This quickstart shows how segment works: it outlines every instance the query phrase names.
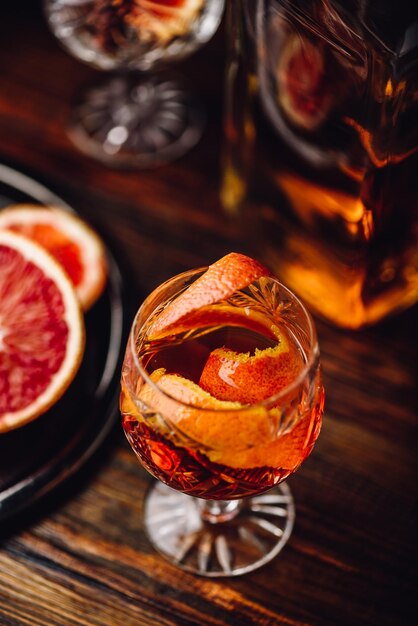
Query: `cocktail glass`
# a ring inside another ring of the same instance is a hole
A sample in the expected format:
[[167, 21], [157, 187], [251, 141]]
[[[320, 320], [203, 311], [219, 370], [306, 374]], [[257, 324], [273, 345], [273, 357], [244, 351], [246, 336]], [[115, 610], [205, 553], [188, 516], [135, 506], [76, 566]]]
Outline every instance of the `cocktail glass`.
[[69, 53], [97, 69], [111, 71], [111, 76], [87, 89], [75, 110], [70, 129], [70, 137], [82, 151], [112, 166], [145, 168], [163, 164], [181, 156], [196, 144], [201, 136], [204, 123], [204, 111], [186, 79], [159, 71], [162, 67], [191, 55], [212, 37], [219, 25], [225, 0], [44, 0], [45, 12], [52, 31]]
[[225, 298], [196, 308], [158, 334], [153, 332], [160, 317], [175, 308], [194, 283], [205, 281], [207, 267], [183, 273], [165, 282], [147, 297], [136, 315], [129, 338], [122, 373], [121, 409], [125, 434], [140, 462], [158, 481], [150, 490], [145, 501], [145, 529], [154, 547], [172, 562], [189, 571], [206, 576], [232, 576], [247, 573], [265, 564], [278, 554], [288, 539], [294, 522], [294, 506], [290, 489], [282, 481], [295, 471], [311, 452], [320, 430], [324, 399], [316, 334], [312, 318], [301, 302], [274, 277], [263, 276]]

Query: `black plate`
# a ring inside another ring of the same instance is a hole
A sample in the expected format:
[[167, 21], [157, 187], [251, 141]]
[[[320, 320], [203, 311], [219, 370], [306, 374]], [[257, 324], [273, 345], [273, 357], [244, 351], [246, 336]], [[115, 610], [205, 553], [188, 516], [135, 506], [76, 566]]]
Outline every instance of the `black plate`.
[[[86, 329], [86, 349], [81, 367], [76, 377], [62, 398], [47, 413], [23, 427], [0, 436], [0, 521], [28, 506], [72, 474], [95, 452], [111, 429], [118, 415], [117, 401], [119, 390], [119, 376], [126, 331], [126, 307], [124, 303], [122, 275], [118, 264], [112, 253], [108, 249], [109, 276], [105, 291], [85, 317]], [[44, 186], [15, 170], [0, 164], [0, 207], [13, 203], [25, 202], [58, 205], [72, 212], [70, 206]]]

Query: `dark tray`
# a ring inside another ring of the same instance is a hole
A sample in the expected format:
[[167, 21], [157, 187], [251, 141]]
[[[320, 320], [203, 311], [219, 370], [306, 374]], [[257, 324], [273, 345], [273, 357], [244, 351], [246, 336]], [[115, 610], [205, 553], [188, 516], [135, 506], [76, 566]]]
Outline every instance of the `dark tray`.
[[[118, 415], [119, 378], [127, 327], [127, 307], [124, 301], [122, 273], [114, 254], [108, 249], [109, 276], [104, 293], [85, 316], [86, 332], [86, 346], [83, 361], [77, 376], [61, 399], [46, 413], [34, 421], [14, 431], [0, 435], [0, 521], [28, 506], [72, 475], [98, 448], [112, 428]], [[58, 205], [70, 211], [71, 207], [46, 187], [29, 177], [7, 166], [0, 164], [0, 208], [9, 204], [25, 202]]]

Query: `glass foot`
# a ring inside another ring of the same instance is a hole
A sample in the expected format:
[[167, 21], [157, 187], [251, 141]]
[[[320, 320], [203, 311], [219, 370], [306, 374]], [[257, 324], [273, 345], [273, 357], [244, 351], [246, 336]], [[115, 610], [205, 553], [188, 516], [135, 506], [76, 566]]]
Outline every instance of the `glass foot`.
[[286, 543], [292, 531], [295, 515], [293, 499], [289, 488], [284, 482], [265, 494], [238, 500], [218, 502], [201, 500], [173, 490], [162, 483], [156, 483], [148, 493], [145, 504], [145, 528], [151, 543], [165, 557], [180, 567], [195, 574], [210, 577], [224, 577], [241, 575], [252, 571], [264, 565], [277, 555]]
[[91, 87], [84, 95], [83, 100], [76, 108], [69, 132], [70, 137], [81, 151], [112, 166], [127, 168], [145, 168], [154, 167], [177, 159], [193, 147], [199, 140], [202, 134], [204, 125], [204, 115], [200, 104], [184, 80], [160, 75], [141, 80], [137, 76], [126, 74], [119, 76], [115, 76], [96, 86]]

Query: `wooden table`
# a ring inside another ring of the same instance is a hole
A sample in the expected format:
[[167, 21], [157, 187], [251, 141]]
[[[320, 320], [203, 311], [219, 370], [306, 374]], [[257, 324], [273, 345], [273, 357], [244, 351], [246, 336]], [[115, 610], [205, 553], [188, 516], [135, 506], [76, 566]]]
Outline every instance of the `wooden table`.
[[[171, 566], [152, 549], [143, 532], [141, 520], [144, 492], [151, 479], [136, 461], [117, 424], [100, 452], [68, 483], [3, 527], [0, 549], [0, 626], [67, 626], [79, 624], [91, 626], [315, 625], [416, 625], [417, 521], [417, 307], [368, 331], [349, 334], [317, 321], [328, 398], [323, 430], [312, 456], [289, 481], [296, 501], [297, 521], [289, 543], [275, 561], [250, 575], [226, 581], [194, 577]], [[47, 30], [37, 1], [0, 3], [0, 158], [35, 173], [86, 214], [123, 252], [132, 269], [131, 297], [137, 301], [164, 279], [184, 269], [210, 262], [232, 249], [247, 251], [232, 225], [224, 220], [218, 199], [223, 43], [221, 34], [182, 67], [202, 93], [210, 115], [203, 140], [190, 154], [172, 165], [152, 171], [119, 172], [107, 168], [79, 154], [64, 132], [74, 95], [97, 74], [63, 52]]]

